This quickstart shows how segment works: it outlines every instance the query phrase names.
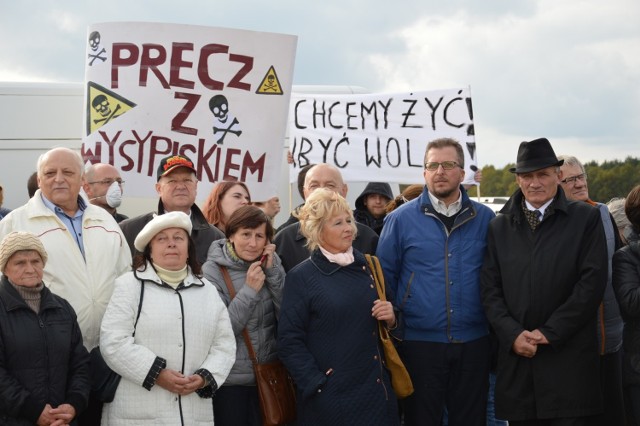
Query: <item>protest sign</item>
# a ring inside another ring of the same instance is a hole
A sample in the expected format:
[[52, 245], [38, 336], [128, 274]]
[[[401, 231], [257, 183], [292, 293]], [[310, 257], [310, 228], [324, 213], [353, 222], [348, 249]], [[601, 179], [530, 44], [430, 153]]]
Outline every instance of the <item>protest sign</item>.
[[291, 99], [289, 117], [289, 145], [293, 160], [290, 172], [290, 182], [295, 182], [300, 168], [310, 163], [330, 163], [340, 168], [345, 181], [382, 181], [394, 183], [423, 183], [422, 171], [425, 150], [428, 142], [436, 138], [449, 137], [459, 141], [465, 152], [465, 183], [472, 183], [477, 163], [473, 114], [469, 87], [456, 89], [393, 94], [302, 95], [294, 94]]
[[185, 155], [193, 161], [197, 170], [199, 199], [205, 198], [216, 181], [239, 180], [247, 184], [253, 196], [258, 199], [276, 194], [282, 159], [296, 43], [296, 36], [230, 29], [184, 25], [128, 22], [95, 24], [89, 28], [86, 64], [85, 112], [82, 154], [87, 163], [103, 162], [116, 166], [127, 184], [125, 193], [130, 196], [155, 196], [156, 170], [162, 158], [171, 155]]

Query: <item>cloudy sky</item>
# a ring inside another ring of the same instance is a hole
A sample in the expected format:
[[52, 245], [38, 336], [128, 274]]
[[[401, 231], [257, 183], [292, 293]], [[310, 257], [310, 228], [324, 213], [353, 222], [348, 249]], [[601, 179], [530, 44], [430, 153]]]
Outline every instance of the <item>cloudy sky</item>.
[[575, 154], [584, 161], [640, 157], [640, 24], [640, 3], [636, 0], [559, 0], [481, 1], [404, 0], [393, 3], [379, 0], [272, 1], [120, 0], [23, 0], [3, 3], [0, 13], [0, 81], [83, 82], [87, 27], [97, 22], [142, 21], [205, 25], [298, 35], [294, 85], [358, 85], [372, 92], [401, 92], [471, 86], [479, 163], [499, 166], [514, 162], [519, 141], [548, 136], [558, 154]]

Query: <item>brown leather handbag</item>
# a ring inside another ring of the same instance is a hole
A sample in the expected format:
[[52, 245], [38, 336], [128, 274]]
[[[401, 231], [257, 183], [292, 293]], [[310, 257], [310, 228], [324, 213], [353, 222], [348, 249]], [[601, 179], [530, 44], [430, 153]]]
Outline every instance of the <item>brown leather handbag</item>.
[[[382, 321], [378, 321], [379, 330], [379, 334], [385, 357], [386, 366], [389, 371], [391, 378], [392, 386], [398, 398], [404, 398], [412, 394], [414, 390], [410, 376], [397, 351], [387, 328], [383, 325]], [[365, 254], [366, 259], [368, 263], [374, 279], [380, 300], [386, 301], [386, 295], [383, 271], [377, 257]]]
[[[282, 425], [294, 422], [296, 417], [296, 405], [295, 386], [288, 372], [284, 366], [279, 360], [269, 363], [258, 363], [256, 355], [246, 328], [243, 331], [243, 336], [253, 365], [263, 421], [263, 425], [268, 426], [275, 426]], [[226, 267], [219, 265], [232, 300], [235, 296], [235, 291], [230, 277]]]

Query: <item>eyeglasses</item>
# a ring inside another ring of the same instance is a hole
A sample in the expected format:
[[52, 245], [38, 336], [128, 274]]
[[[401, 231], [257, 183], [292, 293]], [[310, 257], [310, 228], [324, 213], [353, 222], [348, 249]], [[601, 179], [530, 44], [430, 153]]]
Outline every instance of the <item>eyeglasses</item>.
[[566, 184], [574, 184], [577, 182], [586, 182], [587, 178], [587, 173], [583, 173], [578, 175], [566, 178], [562, 180], [561, 179], [561, 183]]
[[426, 170], [431, 171], [437, 171], [440, 166], [445, 170], [451, 170], [455, 168], [456, 167], [460, 167], [458, 163], [454, 161], [446, 161], [442, 162], [428, 162], [424, 165]]
[[126, 182], [125, 181], [119, 178], [117, 179], [106, 179], [99, 181], [87, 182], [90, 184], [99, 184], [111, 186], [114, 182], [116, 182], [120, 185], [122, 185]]

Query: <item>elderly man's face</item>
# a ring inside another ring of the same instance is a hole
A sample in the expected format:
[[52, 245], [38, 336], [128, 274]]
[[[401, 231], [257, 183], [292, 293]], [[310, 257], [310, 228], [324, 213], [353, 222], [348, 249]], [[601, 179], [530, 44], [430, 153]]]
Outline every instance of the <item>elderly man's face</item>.
[[43, 195], [57, 206], [66, 211], [76, 212], [77, 208], [77, 203], [78, 197], [82, 183], [82, 170], [76, 159], [72, 153], [65, 150], [52, 150], [41, 165], [41, 169], [38, 174], [38, 183]]
[[4, 273], [10, 281], [15, 285], [25, 287], [36, 287], [42, 282], [43, 274], [44, 264], [40, 255], [37, 250], [26, 250], [22, 251], [18, 251], [12, 255], [6, 263]]
[[579, 165], [575, 165], [563, 164], [561, 167], [562, 174], [560, 183], [568, 199], [578, 201], [587, 201], [589, 197], [586, 174]]
[[516, 175], [516, 180], [526, 199], [530, 204], [536, 208], [540, 207], [550, 200], [555, 197], [558, 189], [558, 185], [560, 181], [556, 166], [546, 168], [527, 173], [521, 173]]
[[190, 210], [195, 201], [197, 193], [197, 180], [194, 172], [186, 168], [182, 167], [173, 171], [169, 174], [160, 178], [156, 185], [156, 189], [161, 199], [166, 211], [182, 211], [186, 213]]
[[338, 169], [335, 168], [326, 164], [320, 164], [311, 168], [306, 175], [304, 189], [305, 199], [314, 191], [319, 188], [326, 188], [341, 195], [342, 197], [346, 197], [347, 193], [347, 186], [343, 181], [342, 177]]

